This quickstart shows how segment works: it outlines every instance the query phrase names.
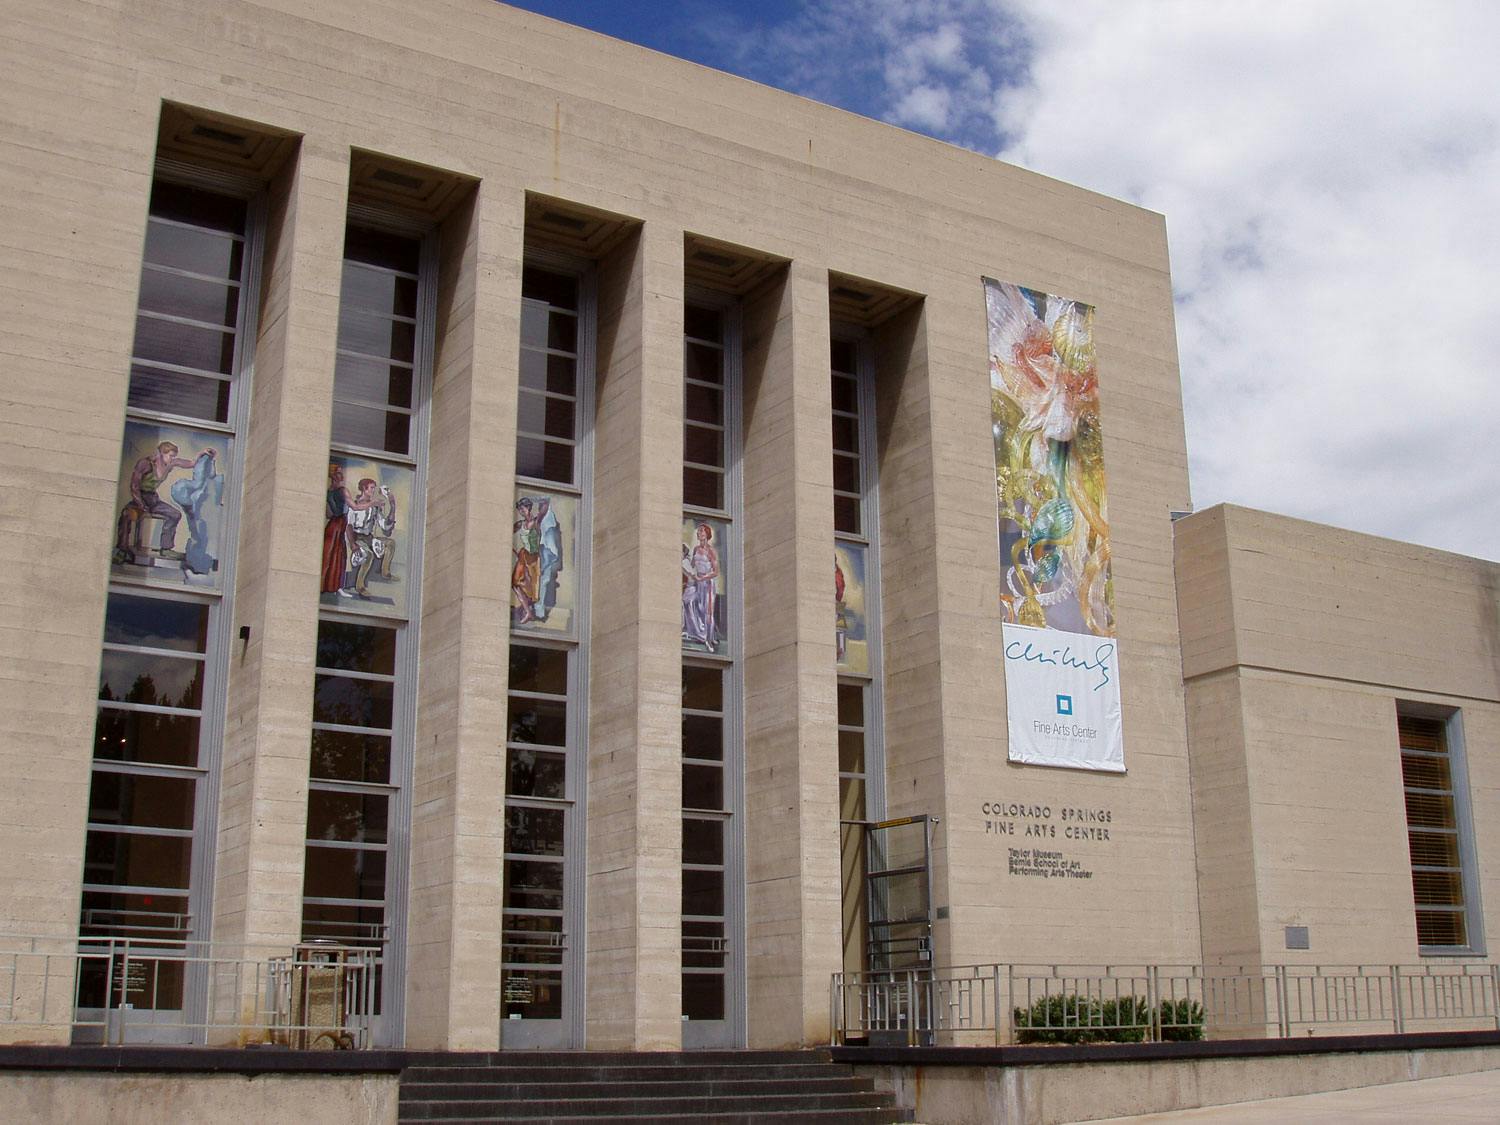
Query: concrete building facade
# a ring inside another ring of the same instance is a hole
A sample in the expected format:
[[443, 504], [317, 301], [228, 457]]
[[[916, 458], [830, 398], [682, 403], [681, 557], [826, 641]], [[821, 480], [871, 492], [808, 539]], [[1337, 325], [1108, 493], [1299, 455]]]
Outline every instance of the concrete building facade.
[[[1, 443], [9, 470], [0, 626], [3, 929], [41, 949], [180, 943], [250, 963], [320, 940], [379, 949], [373, 1036], [412, 1048], [778, 1046], [827, 1041], [831, 974], [869, 965], [866, 823], [921, 816], [931, 933], [884, 935], [927, 963], [1269, 963], [1290, 926], [1307, 927], [1317, 960], [1416, 960], [1418, 949], [1395, 713], [1439, 724], [1467, 766], [1467, 787], [1452, 784], [1469, 956], [1484, 956], [1481, 897], [1493, 903], [1497, 667], [1495, 567], [1389, 546], [1391, 566], [1432, 572], [1431, 611], [1402, 622], [1416, 656], [1384, 644], [1386, 585], [1360, 540], [1315, 528], [1273, 581], [1255, 543], [1287, 546], [1272, 517], [1214, 509], [1173, 527], [1190, 504], [1165, 227], [1159, 215], [839, 111], [482, 0], [391, 3], [111, 3], [10, 4], [5, 19]], [[1108, 481], [1108, 599], [1118, 645], [1125, 772], [1058, 770], [1009, 762], [991, 359], [983, 277], [1087, 305]], [[108, 1011], [132, 990], [174, 1005], [257, 1003], [248, 984], [152, 978], [82, 986], [7, 1038], [68, 1040], [76, 1011]], [[1307, 617], [1301, 599], [1347, 565], [1351, 610]], [[1337, 726], [1310, 763], [1271, 719]], [[1012, 852], [1041, 847], [1075, 876], [1030, 878]]]

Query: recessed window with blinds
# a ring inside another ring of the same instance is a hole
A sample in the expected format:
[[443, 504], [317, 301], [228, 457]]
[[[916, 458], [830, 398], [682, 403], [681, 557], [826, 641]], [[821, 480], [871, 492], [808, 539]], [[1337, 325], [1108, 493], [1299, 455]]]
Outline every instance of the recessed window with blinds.
[[1473, 867], [1461, 757], [1456, 758], [1449, 734], [1453, 720], [1399, 713], [1398, 725], [1418, 940], [1422, 953], [1473, 952], [1479, 944], [1472, 908], [1476, 897], [1465, 871]]

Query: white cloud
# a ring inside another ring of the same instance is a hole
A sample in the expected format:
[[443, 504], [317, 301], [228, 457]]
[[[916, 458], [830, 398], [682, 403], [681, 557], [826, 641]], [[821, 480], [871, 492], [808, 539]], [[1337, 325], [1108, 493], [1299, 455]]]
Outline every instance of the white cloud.
[[785, 59], [765, 63], [795, 87], [1165, 213], [1170, 238], [1194, 497], [1200, 507], [1226, 500], [1500, 560], [1500, 379], [1493, 373], [1500, 348], [1500, 144], [1500, 5], [1479, 0], [1414, 5], [1372, 0], [1156, 0], [816, 0], [780, 29]]
[[1500, 37], [1500, 8], [1482, 4], [1407, 6], [1327, 3], [1013, 5], [1032, 45], [1028, 82], [994, 100], [994, 121], [1006, 138], [1001, 157], [1160, 210], [1168, 220], [1195, 500], [1202, 506], [1226, 500], [1500, 559], [1500, 385], [1492, 372], [1500, 342], [1500, 79], [1490, 57]]

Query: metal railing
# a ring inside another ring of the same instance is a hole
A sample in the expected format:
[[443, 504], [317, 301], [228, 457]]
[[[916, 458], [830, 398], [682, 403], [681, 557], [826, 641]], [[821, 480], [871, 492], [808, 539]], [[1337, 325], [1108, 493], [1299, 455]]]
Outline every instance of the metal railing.
[[255, 957], [229, 954], [206, 943], [133, 938], [79, 938], [0, 937], [0, 1036], [9, 1041], [40, 1039], [81, 1043], [229, 1044], [272, 1043], [301, 1048], [363, 1048], [368, 1046], [379, 1009], [380, 949], [325, 942], [306, 942], [283, 954]]
[[834, 974], [829, 999], [834, 1043], [930, 1044], [1132, 1042], [1500, 1028], [1500, 964], [1366, 965], [1280, 965], [1261, 968], [1167, 965], [1034, 965], [996, 964]]

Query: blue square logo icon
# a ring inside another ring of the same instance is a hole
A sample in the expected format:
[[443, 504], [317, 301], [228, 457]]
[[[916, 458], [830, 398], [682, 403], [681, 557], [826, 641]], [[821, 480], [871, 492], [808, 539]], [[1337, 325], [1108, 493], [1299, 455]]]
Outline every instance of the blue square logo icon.
[[1069, 716], [1073, 715], [1073, 710], [1072, 699], [1070, 695], [1062, 694], [1056, 695], [1056, 710], [1058, 715]]

